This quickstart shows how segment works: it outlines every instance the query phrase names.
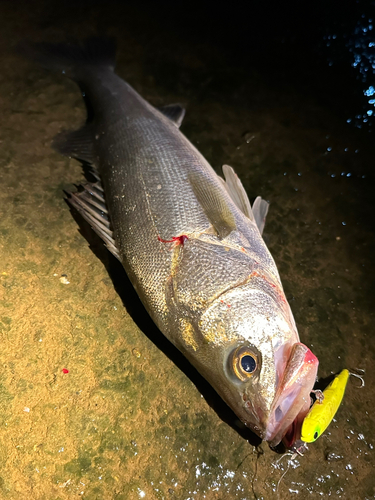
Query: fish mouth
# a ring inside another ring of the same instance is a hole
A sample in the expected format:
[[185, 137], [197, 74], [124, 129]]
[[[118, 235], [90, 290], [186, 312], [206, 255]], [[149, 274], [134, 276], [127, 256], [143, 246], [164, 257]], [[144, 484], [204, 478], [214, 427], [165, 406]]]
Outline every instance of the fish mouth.
[[308, 347], [301, 343], [295, 343], [292, 347], [282, 378], [279, 382], [276, 393], [267, 424], [265, 435], [265, 439], [271, 446], [275, 446], [280, 443], [287, 433], [287, 442], [292, 444], [295, 440], [298, 429], [309, 409], [310, 405], [310, 394], [315, 383], [319, 363], [317, 358]]

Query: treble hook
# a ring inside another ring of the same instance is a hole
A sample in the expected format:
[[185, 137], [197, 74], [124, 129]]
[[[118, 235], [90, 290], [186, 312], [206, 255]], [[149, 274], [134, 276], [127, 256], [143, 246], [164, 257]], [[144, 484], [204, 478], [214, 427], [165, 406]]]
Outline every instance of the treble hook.
[[[359, 388], [361, 388], [365, 387], [365, 382], [363, 376], [360, 375], [354, 371], [349, 371], [350, 375], [355, 377], [361, 380], [361, 386], [357, 387]], [[362, 372], [364, 375], [366, 370], [357, 368], [356, 371], [358, 372]]]

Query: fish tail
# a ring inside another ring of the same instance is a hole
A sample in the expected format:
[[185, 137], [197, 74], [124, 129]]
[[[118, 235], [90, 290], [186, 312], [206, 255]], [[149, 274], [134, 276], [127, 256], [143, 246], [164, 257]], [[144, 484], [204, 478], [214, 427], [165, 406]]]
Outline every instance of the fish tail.
[[113, 38], [92, 37], [82, 41], [70, 43], [61, 43], [51, 44], [47, 43], [25, 44], [21, 45], [19, 49], [24, 55], [37, 61], [45, 68], [64, 73], [70, 78], [74, 80], [80, 80], [81, 76], [89, 68], [99, 67], [114, 70], [115, 66], [116, 44]]

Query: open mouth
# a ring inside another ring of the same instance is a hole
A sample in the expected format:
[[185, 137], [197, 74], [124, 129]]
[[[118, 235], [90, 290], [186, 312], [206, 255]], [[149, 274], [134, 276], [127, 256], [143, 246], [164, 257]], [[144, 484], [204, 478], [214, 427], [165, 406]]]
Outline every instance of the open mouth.
[[315, 383], [318, 366], [318, 360], [308, 347], [301, 343], [294, 343], [282, 377], [279, 383], [267, 427], [265, 439], [269, 442], [271, 446], [276, 446], [286, 436], [287, 442], [293, 444], [297, 436], [300, 426], [310, 407], [310, 394]]

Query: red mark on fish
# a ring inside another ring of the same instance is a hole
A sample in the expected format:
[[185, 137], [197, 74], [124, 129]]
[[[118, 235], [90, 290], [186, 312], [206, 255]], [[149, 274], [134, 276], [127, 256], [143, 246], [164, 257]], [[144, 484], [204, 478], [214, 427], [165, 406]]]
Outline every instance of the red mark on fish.
[[271, 282], [269, 278], [265, 275], [257, 272], [258, 271], [253, 271], [250, 276], [253, 276], [258, 277], [265, 280], [271, 287], [275, 289], [275, 290], [278, 294], [281, 301], [285, 303], [286, 301], [284, 297], [283, 293], [279, 286]]
[[62, 372], [65, 374], [69, 373], [69, 370], [65, 368], [64, 369], [63, 367]]
[[172, 237], [172, 239], [171, 240], [167, 240], [163, 239], [159, 236], [158, 235], [158, 239], [160, 242], [167, 243], [174, 243], [175, 247], [177, 245], [182, 245], [182, 247], [187, 239], [188, 241], [188, 237], [185, 235], [179, 235], [181, 236]]
[[223, 301], [225, 300], [220, 299], [220, 301], [223, 305], [224, 303], [229, 309], [231, 306], [231, 304], [228, 304]]

